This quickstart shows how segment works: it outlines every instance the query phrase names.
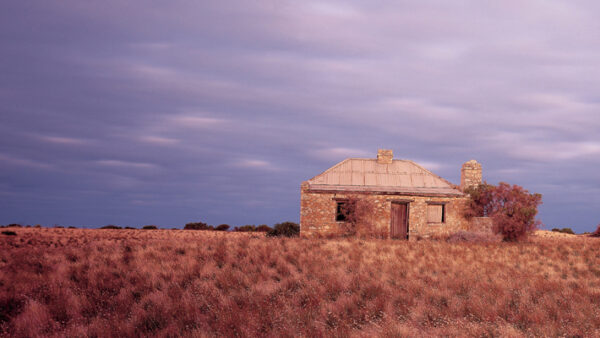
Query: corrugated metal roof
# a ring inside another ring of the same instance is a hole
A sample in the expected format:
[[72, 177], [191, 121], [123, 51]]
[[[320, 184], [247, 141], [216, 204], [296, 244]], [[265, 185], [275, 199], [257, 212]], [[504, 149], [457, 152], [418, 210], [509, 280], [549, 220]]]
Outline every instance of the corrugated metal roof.
[[342, 191], [365, 191], [399, 193], [437, 194], [463, 195], [456, 186], [413, 162], [408, 160], [394, 160], [389, 164], [378, 163], [377, 159], [363, 159], [351, 158], [341, 162], [322, 173], [307, 181], [311, 190]]

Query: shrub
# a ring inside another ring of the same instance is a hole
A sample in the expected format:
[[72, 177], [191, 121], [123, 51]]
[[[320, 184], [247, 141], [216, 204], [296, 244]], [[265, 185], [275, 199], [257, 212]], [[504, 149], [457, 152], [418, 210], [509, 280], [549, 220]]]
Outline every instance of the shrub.
[[494, 232], [502, 235], [504, 241], [517, 241], [523, 239], [530, 233], [539, 227], [541, 222], [535, 219], [537, 212], [537, 208], [542, 202], [542, 195], [537, 193], [531, 194], [523, 188], [517, 185], [512, 185], [502, 182], [495, 186], [484, 183], [476, 187], [465, 190], [470, 196], [465, 209], [464, 214], [466, 218], [477, 217], [491, 217], [494, 224], [493, 228]]
[[298, 236], [300, 231], [300, 227], [297, 223], [291, 222], [285, 222], [279, 223], [274, 225], [274, 227], [271, 231], [267, 232], [267, 236], [272, 237], [279, 237], [283, 236], [288, 237], [294, 237]]
[[378, 231], [374, 217], [373, 211], [375, 208], [373, 201], [363, 197], [353, 195], [348, 197], [344, 203], [341, 211], [344, 216], [345, 221], [340, 225], [343, 235], [348, 236], [356, 236], [364, 238], [382, 238], [387, 236], [387, 232]]
[[202, 222], [190, 222], [192, 223], [187, 223], [184, 227], [185, 230], [209, 230], [209, 226], [206, 223]]
[[469, 197], [464, 213], [465, 218], [470, 219], [474, 217], [487, 217], [491, 216], [493, 206], [492, 204], [493, 194], [496, 187], [485, 182], [475, 187], [470, 187], [465, 190]]
[[560, 229], [558, 228], [554, 228], [550, 231], [556, 232], [569, 234], [573, 234], [574, 236], [575, 232], [570, 228], [564, 228]]
[[590, 237], [600, 237], [600, 224], [598, 224], [598, 226], [596, 230], [592, 233], [591, 232]]
[[229, 225], [225, 224], [221, 224], [214, 228], [214, 230], [219, 231], [227, 231], [230, 227]]
[[122, 227], [114, 225], [107, 225], [100, 228], [101, 229], [122, 229]]
[[125, 229], [134, 229], [132, 230], [138, 229], [133, 227], [127, 226], [126, 226]]
[[77, 227], [73, 226], [69, 226], [68, 229], [77, 229]]
[[13, 223], [14, 224], [9, 224], [5, 227], [18, 227], [18, 228], [22, 227], [22, 225]]
[[236, 227], [235, 226], [234, 231], [239, 232], [252, 232], [256, 231], [256, 227], [253, 225], [245, 225], [243, 226]]
[[255, 231], [260, 232], [268, 232], [274, 229], [265, 224], [263, 224], [256, 227]]
[[156, 225], [146, 225], [142, 227], [142, 229], [147, 230], [156, 230], [158, 229]]
[[4, 235], [11, 236], [15, 236], [17, 235], [16, 232], [12, 231], [2, 231], [3, 236]]

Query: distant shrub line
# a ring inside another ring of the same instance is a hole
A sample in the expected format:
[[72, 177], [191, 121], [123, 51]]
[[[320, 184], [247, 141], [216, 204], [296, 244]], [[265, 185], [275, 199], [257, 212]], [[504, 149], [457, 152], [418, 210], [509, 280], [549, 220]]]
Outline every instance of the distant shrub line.
[[575, 232], [570, 228], [564, 228], [560, 229], [558, 228], [554, 228], [550, 231], [555, 232], [556, 232], [568, 234], [573, 234], [574, 236]]

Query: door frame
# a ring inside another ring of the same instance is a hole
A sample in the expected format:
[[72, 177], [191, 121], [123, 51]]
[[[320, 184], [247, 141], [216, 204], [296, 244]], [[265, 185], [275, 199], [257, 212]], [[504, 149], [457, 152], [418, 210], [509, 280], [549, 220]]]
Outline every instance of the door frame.
[[393, 223], [392, 225], [393, 209], [393, 204], [401, 204], [406, 206], [406, 215], [405, 224], [406, 232], [406, 236], [405, 240], [409, 240], [409, 228], [410, 202], [412, 201], [398, 200], [396, 201], [391, 201], [390, 206], [390, 238], [395, 239], [404, 239], [402, 238], [392, 238], [392, 229]]

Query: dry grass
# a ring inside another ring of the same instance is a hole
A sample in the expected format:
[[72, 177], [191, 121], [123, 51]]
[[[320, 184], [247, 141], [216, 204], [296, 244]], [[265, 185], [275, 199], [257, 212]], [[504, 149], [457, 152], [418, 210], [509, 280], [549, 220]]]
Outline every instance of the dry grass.
[[539, 237], [547, 237], [558, 238], [556, 237], [565, 238], [572, 238], [580, 235], [565, 233], [555, 231], [541, 230], [537, 230], [535, 231], [534, 231], [533, 235]]
[[17, 236], [0, 235], [0, 335], [17, 336], [199, 336], [346, 336], [350, 335], [417, 336], [425, 335], [476, 336], [600, 336], [600, 239], [576, 237], [571, 239], [532, 238], [529, 243], [449, 243], [441, 241], [339, 240], [265, 238], [257, 234], [161, 230], [156, 231], [120, 230], [27, 229], [15, 229]]

